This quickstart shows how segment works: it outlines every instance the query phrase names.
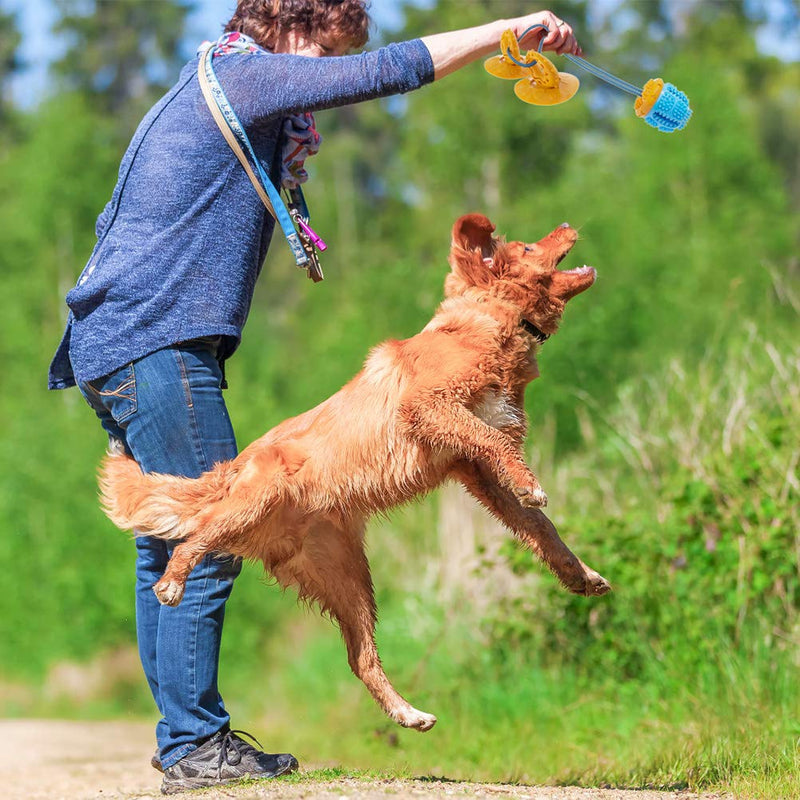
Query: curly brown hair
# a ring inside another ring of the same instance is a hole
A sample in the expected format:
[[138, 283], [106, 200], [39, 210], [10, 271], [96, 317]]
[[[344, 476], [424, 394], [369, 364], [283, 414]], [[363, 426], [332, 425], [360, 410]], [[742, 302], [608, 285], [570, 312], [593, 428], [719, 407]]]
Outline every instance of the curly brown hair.
[[235, 13], [225, 28], [226, 32], [238, 31], [251, 37], [264, 49], [273, 50], [280, 34], [292, 31], [304, 39], [322, 44], [326, 47], [343, 51], [362, 47], [367, 42], [370, 20], [367, 9], [369, 0], [239, 0]]

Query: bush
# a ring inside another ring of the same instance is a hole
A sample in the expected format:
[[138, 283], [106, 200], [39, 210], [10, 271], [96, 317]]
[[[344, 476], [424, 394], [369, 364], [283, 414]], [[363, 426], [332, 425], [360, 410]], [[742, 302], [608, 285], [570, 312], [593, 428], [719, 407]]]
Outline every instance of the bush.
[[[799, 350], [773, 347], [752, 330], [748, 341], [725, 357], [712, 352], [691, 371], [675, 362], [661, 379], [644, 380], [621, 391], [618, 409], [603, 419], [595, 408], [595, 418], [610, 431], [603, 448], [585, 452], [562, 469], [574, 472], [566, 498], [567, 517], [560, 530], [584, 559], [613, 582], [615, 593], [596, 600], [567, 595], [554, 581], [544, 581], [536, 598], [513, 598], [486, 624], [493, 646], [503, 650], [529, 640], [542, 645], [553, 661], [594, 665], [622, 678], [646, 679], [665, 672], [692, 680], [722, 680], [732, 660], [744, 659], [763, 669], [763, 685], [780, 680], [779, 669], [792, 657], [799, 628], [800, 493], [797, 478], [798, 446], [791, 425], [800, 415]], [[516, 547], [506, 553], [515, 572], [531, 571], [531, 557]], [[604, 475], [604, 485], [613, 484], [615, 497], [602, 494], [592, 475]], [[606, 508], [606, 513], [586, 515], [585, 508]]]

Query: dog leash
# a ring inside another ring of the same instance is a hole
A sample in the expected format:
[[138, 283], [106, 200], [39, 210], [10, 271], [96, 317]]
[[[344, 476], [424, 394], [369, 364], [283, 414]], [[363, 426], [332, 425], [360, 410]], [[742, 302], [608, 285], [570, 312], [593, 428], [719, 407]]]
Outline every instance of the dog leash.
[[[317, 254], [317, 249], [321, 252], [327, 248], [327, 244], [311, 228], [308, 221], [308, 211], [302, 191], [299, 186], [290, 190], [291, 211], [286, 207], [273, 183], [269, 178], [256, 154], [243, 126], [231, 105], [220, 84], [212, 65], [214, 43], [210, 43], [201, 53], [198, 74], [199, 83], [205, 100], [213, 117], [223, 136], [243, 167], [263, 204], [280, 226], [292, 252], [297, 266], [306, 269], [309, 277], [316, 283], [324, 278]], [[257, 177], [243, 148], [247, 149], [250, 157], [258, 172]]]

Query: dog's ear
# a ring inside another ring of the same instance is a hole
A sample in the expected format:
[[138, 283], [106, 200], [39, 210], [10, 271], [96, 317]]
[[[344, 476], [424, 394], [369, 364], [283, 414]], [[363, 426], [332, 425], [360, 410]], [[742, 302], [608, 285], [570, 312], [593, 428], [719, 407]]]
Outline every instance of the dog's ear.
[[485, 216], [477, 213], [461, 216], [455, 223], [452, 232], [452, 247], [468, 251], [479, 249], [483, 258], [490, 258], [494, 250], [494, 240], [492, 236], [496, 226]]
[[453, 272], [446, 278], [445, 291], [447, 296], [460, 295], [469, 288], [487, 286], [492, 280], [493, 256], [497, 243], [492, 234], [496, 226], [484, 215], [474, 213], [460, 217], [453, 226], [449, 262]]

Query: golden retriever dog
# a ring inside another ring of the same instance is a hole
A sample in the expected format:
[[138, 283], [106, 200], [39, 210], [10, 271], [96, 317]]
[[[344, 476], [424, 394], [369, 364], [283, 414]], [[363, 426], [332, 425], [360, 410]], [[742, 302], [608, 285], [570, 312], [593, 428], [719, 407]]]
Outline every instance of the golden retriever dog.
[[454, 224], [444, 300], [425, 329], [407, 340], [386, 342], [373, 349], [360, 373], [334, 395], [311, 410], [279, 424], [232, 459], [196, 479], [142, 473], [135, 461], [113, 446], [101, 469], [101, 493], [106, 514], [120, 528], [179, 542], [154, 591], [163, 604], [178, 605], [189, 573], [207, 552], [221, 552], [261, 561], [282, 587], [294, 586], [302, 598], [314, 601], [340, 625], [351, 668], [387, 715], [401, 725], [426, 732], [437, 722], [435, 716], [415, 709], [395, 690], [382, 669], [374, 638], [376, 607], [363, 537], [369, 517], [412, 499], [450, 479], [458, 481], [547, 565], [568, 590], [581, 595], [603, 595], [611, 586], [570, 551], [541, 510], [548, 498], [522, 455], [526, 423], [523, 401], [525, 386], [539, 375], [535, 356], [541, 343], [556, 330], [567, 301], [593, 284], [596, 270], [585, 266], [563, 271], [556, 267], [579, 237], [565, 222], [537, 243], [509, 242], [493, 237], [494, 226], [485, 216], [470, 213]]

